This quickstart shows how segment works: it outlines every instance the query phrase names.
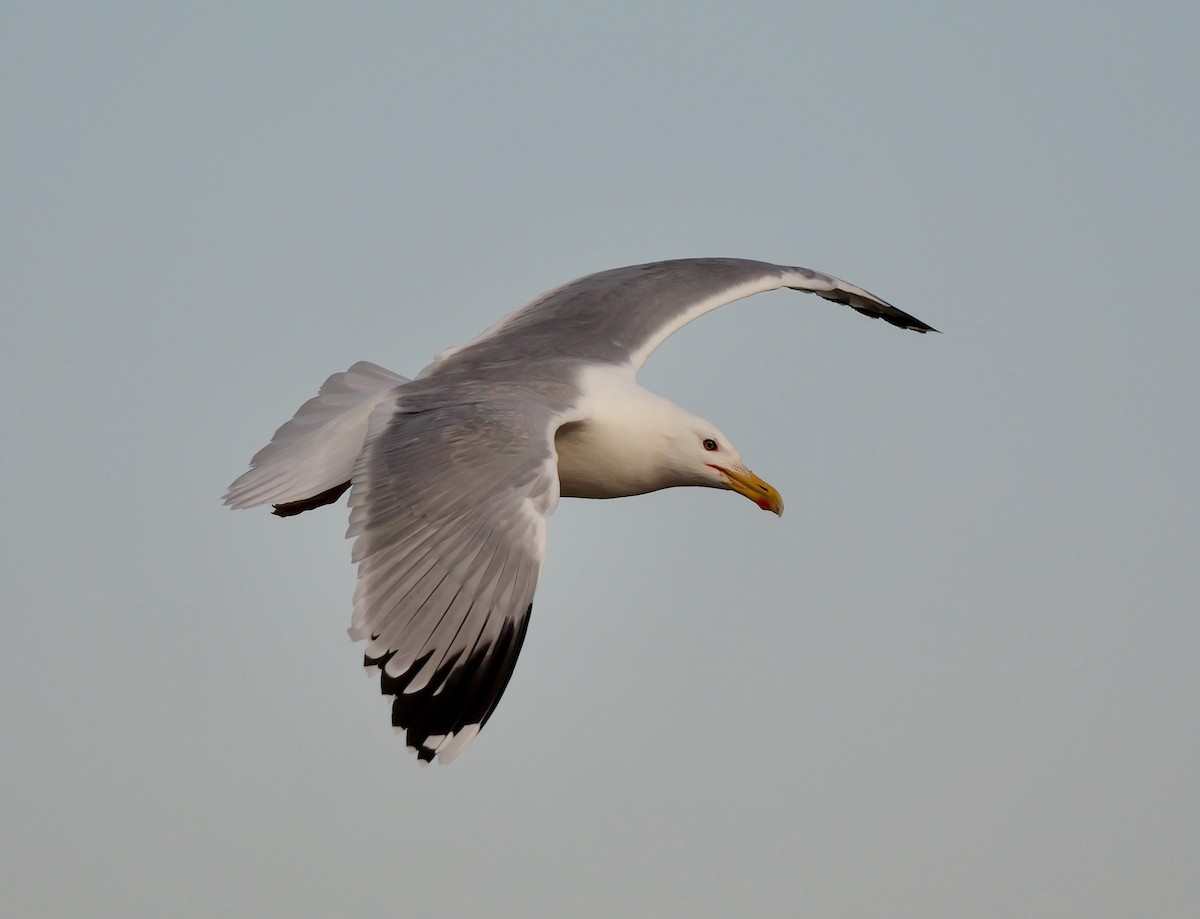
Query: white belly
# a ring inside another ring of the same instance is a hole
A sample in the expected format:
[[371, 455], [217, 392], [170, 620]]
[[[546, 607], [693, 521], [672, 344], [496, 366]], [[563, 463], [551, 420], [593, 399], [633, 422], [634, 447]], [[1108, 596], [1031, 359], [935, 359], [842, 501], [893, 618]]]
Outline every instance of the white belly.
[[610, 498], [642, 494], [666, 487], [660, 476], [640, 474], [631, 468], [627, 451], [622, 449], [620, 439], [613, 436], [616, 432], [609, 430], [606, 436], [606, 426], [593, 421], [574, 423], [561, 428], [554, 439], [558, 455], [558, 469], [561, 497]]

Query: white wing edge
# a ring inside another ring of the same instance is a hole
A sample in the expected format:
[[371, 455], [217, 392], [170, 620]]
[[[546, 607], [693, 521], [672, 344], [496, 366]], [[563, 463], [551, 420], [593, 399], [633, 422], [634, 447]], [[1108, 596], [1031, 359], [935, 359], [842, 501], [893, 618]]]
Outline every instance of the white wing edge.
[[675, 314], [670, 321], [662, 326], [635, 351], [630, 354], [630, 364], [635, 371], [639, 370], [654, 351], [672, 334], [697, 318], [720, 307], [755, 294], [785, 287], [793, 278], [784, 274], [785, 269], [763, 263], [763, 274], [756, 278], [728, 287], [695, 302], [687, 309]]
[[688, 308], [676, 314], [630, 355], [630, 364], [635, 372], [641, 368], [652, 353], [672, 334], [699, 317], [720, 307], [756, 294], [784, 288], [815, 294], [825, 299], [848, 306], [865, 315], [884, 319], [892, 324], [920, 332], [935, 330], [866, 290], [836, 277], [803, 267], [760, 263], [763, 270], [761, 275], [750, 280], [727, 287], [694, 303]]
[[367, 439], [369, 418], [375, 407], [409, 379], [370, 362], [359, 361], [346, 371], [331, 375], [321, 387], [317, 396], [304, 403], [292, 418], [275, 432], [270, 443], [253, 456], [250, 469], [233, 482], [224, 498], [224, 503], [235, 509], [248, 508], [268, 503], [281, 504], [312, 497], [350, 480], [357, 459]]

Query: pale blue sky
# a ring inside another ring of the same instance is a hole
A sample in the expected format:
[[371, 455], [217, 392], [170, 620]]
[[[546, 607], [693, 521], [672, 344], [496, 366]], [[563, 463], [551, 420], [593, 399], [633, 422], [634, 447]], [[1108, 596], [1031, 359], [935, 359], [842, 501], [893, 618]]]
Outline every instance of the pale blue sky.
[[[1200, 913], [1200, 567], [1197, 246], [1200, 235], [1200, 16], [1194, 3], [917, 3], [7, 4], [0, 20], [0, 73], [5, 511], [0, 531], [0, 912], [14, 916], [568, 916], [1191, 917]], [[408, 374], [543, 290], [591, 271], [658, 258], [735, 255], [810, 266], [864, 285], [946, 333], [913, 336], [810, 297], [779, 293], [736, 304], [687, 327], [654, 355], [641, 381], [717, 424], [788, 501], [779, 521], [731, 495], [685, 489], [626, 501], [561, 503], [524, 653], [503, 703], [481, 736], [452, 767], [420, 769], [388, 725], [388, 711], [346, 635], [353, 581], [342, 506], [288, 520], [221, 507], [224, 486], [326, 375], [364, 358]]]

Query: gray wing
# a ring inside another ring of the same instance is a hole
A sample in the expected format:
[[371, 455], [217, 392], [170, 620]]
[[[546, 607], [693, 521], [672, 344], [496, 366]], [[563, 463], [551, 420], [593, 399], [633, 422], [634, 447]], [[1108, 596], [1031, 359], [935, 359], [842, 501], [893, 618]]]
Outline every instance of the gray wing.
[[740, 259], [710, 258], [664, 261], [609, 270], [578, 279], [545, 294], [509, 316], [469, 344], [443, 352], [421, 376], [462, 366], [476, 366], [514, 357], [533, 360], [561, 358], [631, 365], [638, 370], [649, 356], [670, 334], [704, 313], [753, 294], [786, 287], [812, 293], [900, 327], [922, 333], [937, 330], [865, 290], [834, 277], [808, 269]]
[[350, 528], [358, 574], [351, 637], [367, 640], [364, 664], [381, 669], [381, 692], [393, 696], [393, 720], [423, 761], [454, 759], [486, 723], [508, 683], [527, 628], [534, 591], [545, 552], [547, 518], [560, 496], [552, 434], [561, 417], [549, 407], [521, 400], [477, 401], [465, 404], [425, 403], [401, 393], [372, 416], [368, 444], [355, 469], [350, 496]]

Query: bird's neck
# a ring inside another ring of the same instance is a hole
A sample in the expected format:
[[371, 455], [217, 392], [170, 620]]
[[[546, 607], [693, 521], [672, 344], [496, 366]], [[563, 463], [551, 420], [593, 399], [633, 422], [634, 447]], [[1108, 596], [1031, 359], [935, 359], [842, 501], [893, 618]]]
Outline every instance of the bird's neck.
[[555, 437], [561, 493], [563, 497], [609, 498], [642, 494], [678, 484], [670, 459], [670, 445], [663, 432], [669, 428], [667, 420], [683, 412], [672, 403], [641, 388], [628, 374], [599, 374], [585, 387], [584, 418], [560, 427]]

